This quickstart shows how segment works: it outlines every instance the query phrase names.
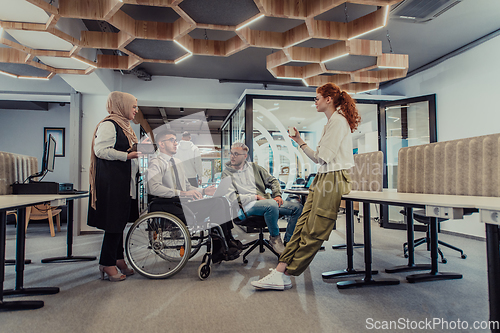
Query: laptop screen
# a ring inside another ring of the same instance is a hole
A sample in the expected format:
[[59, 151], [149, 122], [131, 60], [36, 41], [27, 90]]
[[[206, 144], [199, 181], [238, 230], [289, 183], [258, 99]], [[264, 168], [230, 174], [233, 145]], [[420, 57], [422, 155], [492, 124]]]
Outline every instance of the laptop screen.
[[311, 186], [316, 175], [317, 174], [313, 173], [309, 175], [306, 182], [305, 187], [305, 188], [309, 189], [308, 188]]

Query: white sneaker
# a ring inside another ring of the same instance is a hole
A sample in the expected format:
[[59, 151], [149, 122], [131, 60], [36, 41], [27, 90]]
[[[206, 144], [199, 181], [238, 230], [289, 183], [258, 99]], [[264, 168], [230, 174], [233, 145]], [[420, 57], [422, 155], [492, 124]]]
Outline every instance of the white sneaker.
[[[284, 273], [279, 272], [274, 269], [270, 269], [271, 273], [261, 279], [250, 283], [256, 288], [261, 289], [284, 290], [292, 288], [291, 280], [288, 276], [284, 279], [285, 275]], [[285, 280], [287, 278], [286, 282]]]
[[281, 255], [284, 252], [285, 248], [285, 247], [281, 239], [280, 235], [274, 237], [272, 236], [269, 237], [269, 242], [274, 251]]

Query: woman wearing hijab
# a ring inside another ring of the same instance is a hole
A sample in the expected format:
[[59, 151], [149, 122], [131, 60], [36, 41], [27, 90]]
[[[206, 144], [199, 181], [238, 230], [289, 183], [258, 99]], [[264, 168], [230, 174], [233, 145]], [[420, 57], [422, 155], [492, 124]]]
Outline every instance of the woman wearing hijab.
[[102, 280], [106, 274], [110, 281], [114, 282], [123, 280], [128, 276], [134, 274], [133, 270], [128, 267], [124, 259], [123, 232], [126, 224], [129, 220], [132, 198], [135, 194], [135, 180], [132, 170], [136, 170], [137, 166], [136, 160], [139, 155], [138, 151], [128, 152], [134, 143], [139, 142], [130, 124], [137, 112], [137, 99], [131, 94], [116, 91], [109, 94], [106, 107], [109, 114], [97, 126], [94, 132], [91, 149], [90, 180], [90, 194], [88, 218], [88, 225], [105, 231], [100, 255], [99, 268]]

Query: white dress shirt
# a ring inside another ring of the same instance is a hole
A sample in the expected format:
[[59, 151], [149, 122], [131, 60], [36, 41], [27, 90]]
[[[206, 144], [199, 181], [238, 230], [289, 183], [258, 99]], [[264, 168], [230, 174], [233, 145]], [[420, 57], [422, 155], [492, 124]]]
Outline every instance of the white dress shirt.
[[[181, 160], [172, 157], [164, 153], [159, 152], [157, 157], [150, 159], [147, 175], [147, 179], [148, 193], [157, 196], [165, 198], [179, 197], [181, 196], [180, 192], [183, 191], [196, 190], [202, 194], [202, 189], [192, 186], [189, 182], [182, 167], [181, 168], [182, 163]], [[171, 161], [172, 159], [174, 160], [182, 189], [176, 189], [176, 183]]]
[[347, 119], [336, 111], [332, 115], [327, 123], [324, 127], [321, 138], [315, 151], [306, 145], [303, 148], [304, 153], [312, 160], [316, 163], [321, 165], [320, 166], [317, 173], [324, 173], [346, 169], [351, 169], [354, 165], [352, 138], [352, 133]]
[[[113, 123], [109, 121], [105, 121], [99, 125], [96, 133], [96, 137], [94, 143], [94, 152], [97, 157], [106, 160], [117, 160], [121, 161], [126, 162], [128, 153], [119, 151], [114, 148], [116, 141], [116, 132], [115, 127]], [[138, 163], [137, 159], [131, 159], [131, 179], [130, 194], [132, 199], [136, 199], [136, 181], [135, 176], [138, 171]]]

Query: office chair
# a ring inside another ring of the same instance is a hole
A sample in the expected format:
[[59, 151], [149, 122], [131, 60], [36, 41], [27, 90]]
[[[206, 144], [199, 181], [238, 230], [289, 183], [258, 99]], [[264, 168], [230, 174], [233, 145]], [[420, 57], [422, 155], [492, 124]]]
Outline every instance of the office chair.
[[[416, 239], [414, 242], [414, 246], [415, 248], [420, 245], [426, 243], [427, 245], [427, 250], [430, 251], [430, 238], [429, 233], [430, 217], [425, 216], [425, 210], [414, 210], [413, 213], [414, 220], [427, 225], [426, 236], [421, 238]], [[467, 255], [461, 249], [440, 240], [438, 240], [438, 244], [449, 248], [461, 253], [461, 259], [466, 259]], [[447, 263], [447, 259], [444, 256], [440, 248], [438, 246], [438, 252], [441, 258], [441, 263]], [[406, 241], [403, 245], [404, 253], [404, 257], [408, 259], [408, 244]], [[439, 230], [439, 223], [440, 223], [449, 219], [443, 218], [438, 218], [438, 232]], [[400, 213], [405, 215], [405, 210], [401, 210]]]
[[305, 183], [305, 179], [301, 178], [297, 178], [295, 181], [295, 184], [300, 185], [304, 185]]
[[239, 226], [244, 226], [250, 228], [258, 229], [259, 233], [259, 238], [243, 245], [244, 248], [251, 247], [243, 254], [243, 261], [245, 264], [249, 262], [246, 258], [255, 248], [259, 247], [259, 252], [262, 253], [265, 251], [264, 247], [266, 247], [279, 258], [280, 255], [273, 249], [268, 240], [264, 239], [264, 230], [267, 226], [263, 216], [250, 216], [242, 221], [238, 217], [232, 221]]

